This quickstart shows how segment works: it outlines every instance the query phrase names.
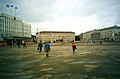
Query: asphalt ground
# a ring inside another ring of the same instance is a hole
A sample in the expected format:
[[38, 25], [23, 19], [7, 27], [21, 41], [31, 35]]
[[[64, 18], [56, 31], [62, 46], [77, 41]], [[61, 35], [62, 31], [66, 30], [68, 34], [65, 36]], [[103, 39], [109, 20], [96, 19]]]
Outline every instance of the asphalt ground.
[[9, 47], [11, 46], [4, 47], [0, 47], [0, 79], [120, 79], [120, 47], [119, 43], [105, 43], [101, 44], [97, 43], [96, 44], [88, 43], [77, 43], [77, 48], [75, 53], [72, 52], [71, 44], [70, 43], [64, 44], [51, 44], [51, 50], [48, 58], [44, 55], [46, 54], [43, 47], [43, 50], [40, 54], [37, 50], [37, 45], [27, 45], [27, 48], [17, 48], [17, 46]]

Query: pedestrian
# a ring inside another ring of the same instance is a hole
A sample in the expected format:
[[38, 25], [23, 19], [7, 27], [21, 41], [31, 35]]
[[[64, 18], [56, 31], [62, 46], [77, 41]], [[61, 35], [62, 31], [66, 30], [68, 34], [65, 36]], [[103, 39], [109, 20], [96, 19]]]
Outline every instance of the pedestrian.
[[10, 47], [11, 49], [13, 45], [13, 41], [10, 41]]
[[22, 41], [23, 47], [24, 48], [26, 48], [26, 43], [23, 41], [25, 40]]
[[76, 46], [76, 44], [74, 40], [72, 42], [72, 46], [73, 52], [75, 52]]
[[18, 43], [17, 41], [18, 48], [21, 48], [20, 40]]
[[102, 40], [100, 40], [100, 44], [102, 44]]
[[50, 44], [46, 42], [44, 48], [46, 52], [46, 57], [48, 57], [50, 49]]
[[43, 45], [41, 40], [39, 44], [38, 45], [37, 51], [38, 49], [40, 54], [42, 51], [42, 49]]

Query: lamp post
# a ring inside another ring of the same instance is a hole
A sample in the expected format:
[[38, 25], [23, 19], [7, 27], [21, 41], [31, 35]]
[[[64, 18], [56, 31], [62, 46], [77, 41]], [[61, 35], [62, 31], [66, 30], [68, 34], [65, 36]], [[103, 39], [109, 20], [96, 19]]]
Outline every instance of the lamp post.
[[52, 38], [53, 34], [51, 33], [50, 32], [51, 39], [51, 43], [53, 43]]

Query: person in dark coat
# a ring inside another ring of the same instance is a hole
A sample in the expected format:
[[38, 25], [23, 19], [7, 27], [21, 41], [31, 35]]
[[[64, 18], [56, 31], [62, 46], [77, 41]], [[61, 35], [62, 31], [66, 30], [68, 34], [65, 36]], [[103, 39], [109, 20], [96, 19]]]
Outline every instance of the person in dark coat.
[[24, 40], [23, 42], [22, 40], [23, 48], [26, 48], [26, 44]]
[[38, 43], [38, 48], [40, 54], [42, 51], [42, 49], [43, 45], [41, 40], [39, 44]]
[[21, 48], [21, 43], [19, 42], [21, 41], [17, 42], [18, 48]]

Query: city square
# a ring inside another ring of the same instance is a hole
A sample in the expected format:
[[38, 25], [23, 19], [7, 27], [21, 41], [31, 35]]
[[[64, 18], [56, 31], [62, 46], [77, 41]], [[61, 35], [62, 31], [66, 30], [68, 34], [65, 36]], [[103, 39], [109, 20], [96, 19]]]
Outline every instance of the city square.
[[120, 79], [120, 16], [119, 12], [120, 8], [120, 0], [28, 0], [0, 0], [0, 79]]
[[49, 45], [51, 45], [51, 49], [49, 53], [50, 53], [49, 57], [46, 57], [45, 55], [46, 53], [43, 48], [42, 52], [40, 54], [37, 50], [37, 44], [31, 45], [27, 45], [27, 48], [19, 48], [16, 46], [11, 47], [9, 46], [4, 47], [0, 47], [0, 79], [120, 79], [119, 70], [120, 72], [120, 55], [119, 50], [120, 52], [120, 46], [119, 42], [115, 43], [117, 42], [110, 43], [104, 42], [102, 44], [96, 43], [97, 44], [89, 43], [77, 43], [77, 48], [75, 53], [72, 52], [71, 43], [53, 43]]

